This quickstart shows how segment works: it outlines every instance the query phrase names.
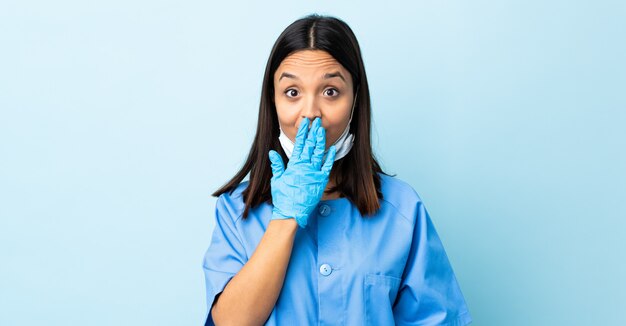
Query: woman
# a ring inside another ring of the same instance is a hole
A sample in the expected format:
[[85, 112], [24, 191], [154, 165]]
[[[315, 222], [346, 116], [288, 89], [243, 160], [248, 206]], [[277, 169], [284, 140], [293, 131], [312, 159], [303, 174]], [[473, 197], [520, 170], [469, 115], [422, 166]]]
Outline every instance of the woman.
[[[216, 208], [216, 225], [203, 265], [206, 280], [207, 308], [206, 325], [312, 325], [325, 324], [358, 325], [466, 325], [472, 321], [447, 256], [426, 210], [417, 193], [407, 184], [383, 172], [373, 155], [370, 142], [370, 102], [368, 84], [358, 43], [350, 27], [340, 19], [313, 14], [296, 21], [286, 28], [274, 45], [265, 70], [256, 136], [244, 166], [227, 184], [213, 194], [218, 197]], [[249, 181], [242, 181], [249, 172]]]

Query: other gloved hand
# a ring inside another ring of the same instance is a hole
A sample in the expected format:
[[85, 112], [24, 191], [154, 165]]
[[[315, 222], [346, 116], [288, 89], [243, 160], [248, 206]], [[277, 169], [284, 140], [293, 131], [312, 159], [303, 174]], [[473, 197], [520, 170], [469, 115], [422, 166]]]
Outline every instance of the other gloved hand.
[[336, 152], [335, 146], [330, 146], [323, 165], [322, 165], [325, 149], [325, 130], [321, 125], [321, 120], [318, 116], [313, 122], [307, 133], [309, 122], [308, 118], [303, 119], [298, 130], [292, 155], [285, 169], [282, 157], [274, 150], [269, 150], [269, 155], [273, 177], [271, 179], [271, 191], [273, 206], [272, 219], [279, 219], [294, 218], [301, 228], [306, 227], [309, 216], [321, 199], [327, 184]]

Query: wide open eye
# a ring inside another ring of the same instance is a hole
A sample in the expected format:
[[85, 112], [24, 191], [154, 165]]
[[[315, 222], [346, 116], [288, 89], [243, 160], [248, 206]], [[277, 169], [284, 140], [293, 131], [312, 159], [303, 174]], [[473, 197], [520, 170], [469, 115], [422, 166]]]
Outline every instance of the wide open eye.
[[[329, 88], [325, 90], [325, 93], [332, 97], [335, 97], [339, 96], [339, 92], [340, 93], [336, 88]], [[330, 95], [329, 93], [328, 91], [330, 91]]]
[[[287, 97], [291, 97], [289, 98], [295, 97], [298, 93], [299, 92], [295, 89], [291, 88], [285, 91], [285, 95], [287, 95]], [[295, 93], [296, 95], [294, 95], [294, 91]], [[293, 96], [290, 96], [291, 95]]]

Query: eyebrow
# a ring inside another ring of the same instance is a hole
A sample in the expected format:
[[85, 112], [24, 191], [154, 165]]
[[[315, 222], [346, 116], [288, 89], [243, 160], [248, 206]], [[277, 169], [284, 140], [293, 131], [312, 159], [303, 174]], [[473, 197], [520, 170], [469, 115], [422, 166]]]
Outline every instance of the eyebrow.
[[[323, 75], [323, 79], [328, 79], [332, 78], [337, 77], [341, 78], [344, 82], [346, 82], [345, 78], [343, 76], [339, 71], [337, 71], [333, 72], [327, 73]], [[283, 72], [280, 77], [279, 80], [279, 82], [284, 77], [290, 78], [298, 80], [300, 79], [296, 76], [292, 74], [287, 72]]]

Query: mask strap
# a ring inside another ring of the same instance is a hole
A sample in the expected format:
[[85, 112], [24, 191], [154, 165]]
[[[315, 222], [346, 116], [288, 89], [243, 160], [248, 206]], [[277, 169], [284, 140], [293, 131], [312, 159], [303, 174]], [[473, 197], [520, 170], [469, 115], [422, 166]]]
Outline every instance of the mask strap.
[[354, 101], [353, 102], [353, 106], [351, 112], [350, 120], [349, 121], [353, 120], [352, 119], [353, 114], [355, 105], [356, 105], [357, 100], [358, 96], [359, 85], [357, 85], [357, 88]]

